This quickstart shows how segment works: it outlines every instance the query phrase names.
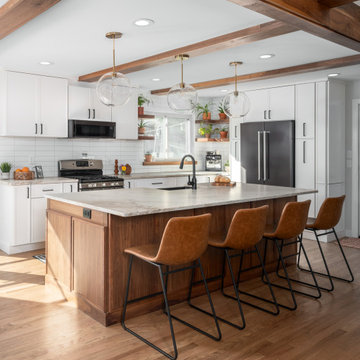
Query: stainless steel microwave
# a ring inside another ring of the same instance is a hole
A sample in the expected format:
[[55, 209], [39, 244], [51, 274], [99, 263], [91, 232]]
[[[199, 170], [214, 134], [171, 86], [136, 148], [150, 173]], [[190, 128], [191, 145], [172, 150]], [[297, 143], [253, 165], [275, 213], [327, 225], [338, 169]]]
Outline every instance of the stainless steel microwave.
[[116, 138], [116, 123], [114, 122], [95, 121], [87, 120], [68, 120], [68, 138], [109, 138], [113, 139]]

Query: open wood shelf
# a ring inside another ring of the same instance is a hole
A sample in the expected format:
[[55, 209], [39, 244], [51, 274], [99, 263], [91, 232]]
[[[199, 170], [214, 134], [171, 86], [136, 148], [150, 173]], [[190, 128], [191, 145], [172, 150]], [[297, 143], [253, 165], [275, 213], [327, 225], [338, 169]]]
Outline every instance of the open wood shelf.
[[229, 142], [229, 138], [224, 139], [216, 138], [195, 138], [195, 141], [198, 142]]
[[142, 135], [138, 135], [138, 140], [153, 140], [156, 138], [153, 136], [148, 136]]
[[[144, 161], [143, 164], [144, 165], [179, 165], [180, 163], [180, 161], [154, 161], [148, 162]], [[190, 161], [185, 161], [184, 163], [185, 165], [189, 165], [193, 163]], [[197, 161], [194, 163], [197, 164]]]
[[155, 117], [155, 115], [148, 115], [144, 114], [142, 115], [138, 115], [138, 118], [141, 119], [154, 119]]
[[213, 124], [228, 124], [229, 122], [229, 118], [227, 118], [223, 120], [218, 119], [216, 120], [212, 119], [208, 120], [204, 120], [198, 119], [200, 120], [195, 120], [195, 123]]

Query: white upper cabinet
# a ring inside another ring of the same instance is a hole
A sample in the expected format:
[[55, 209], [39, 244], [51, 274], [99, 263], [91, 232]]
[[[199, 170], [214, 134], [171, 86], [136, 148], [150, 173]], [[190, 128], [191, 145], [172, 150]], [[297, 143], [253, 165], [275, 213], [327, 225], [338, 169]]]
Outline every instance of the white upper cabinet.
[[118, 106], [112, 107], [112, 121], [116, 123], [116, 139], [138, 139], [138, 121], [137, 98], [137, 94], [133, 94], [128, 103], [122, 106]]
[[88, 88], [77, 86], [69, 86], [69, 119], [83, 120], [106, 121], [111, 121], [111, 107], [105, 105], [101, 103], [98, 99], [95, 88]]
[[316, 110], [315, 103], [315, 89], [316, 83], [308, 83], [306, 84], [296, 85], [296, 101], [295, 105], [296, 109], [296, 138], [314, 138], [315, 132], [314, 133], [315, 123], [315, 114]]
[[1, 123], [1, 136], [31, 136], [54, 137], [67, 137], [67, 80], [63, 79], [12, 72], [1, 72], [0, 93], [2, 100], [0, 101]]
[[245, 120], [251, 122], [269, 120], [293, 120], [295, 117], [295, 108], [294, 104], [295, 98], [295, 91], [294, 86], [290, 86], [278, 87], [274, 88], [255, 90], [246, 92], [250, 100], [250, 112], [246, 115]]

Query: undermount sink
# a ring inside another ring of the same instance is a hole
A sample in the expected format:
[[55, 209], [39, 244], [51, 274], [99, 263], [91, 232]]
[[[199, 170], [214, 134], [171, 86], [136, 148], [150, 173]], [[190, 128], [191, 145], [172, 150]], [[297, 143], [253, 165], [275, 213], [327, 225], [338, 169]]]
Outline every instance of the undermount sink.
[[180, 187], [176, 187], [164, 188], [160, 188], [160, 190], [172, 191], [177, 190], [192, 189], [192, 187], [190, 186], [184, 186]]

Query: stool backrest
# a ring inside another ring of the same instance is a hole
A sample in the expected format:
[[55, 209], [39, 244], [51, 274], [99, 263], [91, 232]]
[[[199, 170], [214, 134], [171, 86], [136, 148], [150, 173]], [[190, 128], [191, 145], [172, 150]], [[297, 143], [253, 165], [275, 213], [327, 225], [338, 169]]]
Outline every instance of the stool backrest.
[[155, 262], [158, 262], [167, 265], [179, 265], [194, 261], [200, 257], [206, 250], [208, 245], [210, 225], [211, 218], [211, 214], [203, 214], [205, 215], [182, 217], [174, 217], [169, 220], [165, 228]]
[[266, 205], [261, 207], [248, 209], [241, 209], [236, 211], [233, 217], [223, 246], [234, 249], [244, 249], [252, 247], [262, 239], [265, 229], [268, 210], [270, 206]]
[[313, 225], [315, 229], [323, 230], [327, 230], [332, 228], [336, 226], [340, 219], [342, 211], [343, 204], [345, 199], [345, 194], [343, 196], [325, 199], [320, 209], [317, 217]]
[[273, 235], [279, 239], [288, 239], [296, 237], [300, 235], [304, 230], [308, 217], [308, 213], [311, 201], [311, 200], [300, 202], [291, 202], [287, 203], [283, 209], [278, 225]]

